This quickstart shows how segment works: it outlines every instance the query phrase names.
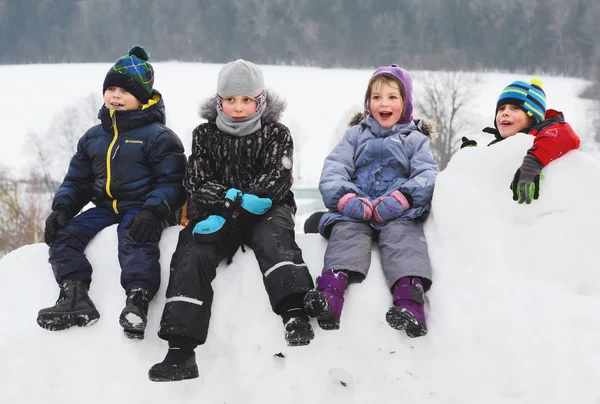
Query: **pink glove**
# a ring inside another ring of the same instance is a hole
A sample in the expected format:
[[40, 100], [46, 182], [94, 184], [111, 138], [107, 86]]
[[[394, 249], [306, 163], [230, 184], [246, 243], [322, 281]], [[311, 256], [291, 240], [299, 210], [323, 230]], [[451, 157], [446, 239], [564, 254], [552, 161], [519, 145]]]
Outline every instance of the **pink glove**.
[[409, 209], [410, 205], [407, 199], [400, 191], [396, 190], [388, 196], [378, 197], [373, 203], [372, 207], [374, 220], [379, 223], [386, 223], [399, 217], [403, 214], [405, 210]]
[[368, 199], [363, 198], [359, 198], [356, 194], [350, 193], [346, 193], [338, 202], [337, 207], [339, 212], [348, 217], [357, 220], [368, 221], [371, 217], [373, 208], [371, 204]]

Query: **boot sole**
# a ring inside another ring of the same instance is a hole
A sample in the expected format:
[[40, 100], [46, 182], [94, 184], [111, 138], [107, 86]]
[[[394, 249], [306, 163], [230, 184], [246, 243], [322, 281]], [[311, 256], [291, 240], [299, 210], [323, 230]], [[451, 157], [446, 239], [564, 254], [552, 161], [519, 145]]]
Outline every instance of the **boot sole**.
[[124, 330], [140, 332], [144, 332], [147, 324], [147, 320], [134, 311], [126, 311], [124, 310], [121, 314], [119, 320], [120, 325], [122, 326]]
[[292, 347], [297, 346], [304, 346], [309, 345], [311, 340], [313, 340], [315, 336], [314, 332], [311, 328], [301, 332], [295, 332], [289, 336], [286, 332], [286, 339], [287, 345]]
[[199, 374], [197, 366], [193, 366], [195, 367], [187, 369], [180, 373], [173, 374], [168, 377], [162, 371], [158, 370], [150, 369], [148, 375], [150, 380], [154, 382], [170, 382], [186, 380], [198, 378]]
[[386, 314], [386, 321], [391, 327], [397, 330], [405, 330], [409, 337], [413, 338], [425, 335], [427, 331], [426, 325], [416, 320], [413, 314], [407, 310], [399, 308], [394, 306], [390, 308]]
[[48, 313], [38, 314], [37, 322], [39, 326], [46, 330], [57, 331], [65, 330], [75, 326], [83, 327], [92, 325], [98, 321], [100, 317], [100, 315], [96, 309], [87, 309], [78, 312], [68, 313]]
[[304, 301], [304, 306], [306, 314], [316, 319], [320, 327], [325, 330], [338, 330], [340, 327], [340, 321], [331, 312], [329, 306], [329, 301], [323, 293], [318, 291], [311, 291], [306, 294]]
[[144, 332], [145, 331], [140, 331], [124, 329], [124, 334], [126, 338], [133, 340], [143, 340], [145, 335]]

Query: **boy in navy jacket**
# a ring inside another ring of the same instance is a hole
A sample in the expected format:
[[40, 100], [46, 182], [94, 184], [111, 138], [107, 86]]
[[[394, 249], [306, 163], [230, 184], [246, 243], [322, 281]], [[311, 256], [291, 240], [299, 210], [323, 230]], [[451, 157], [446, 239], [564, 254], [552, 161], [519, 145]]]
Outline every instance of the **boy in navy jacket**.
[[[117, 223], [119, 261], [122, 269], [121, 283], [127, 294], [126, 305], [120, 316], [120, 323], [127, 337], [138, 339], [144, 338], [148, 305], [160, 286], [159, 242], [162, 230], [167, 226], [167, 218], [183, 205], [186, 197], [182, 182], [185, 173], [186, 159], [182, 142], [165, 124], [165, 109], [161, 94], [153, 89], [154, 71], [148, 60], [150, 55], [141, 47], [135, 45], [126, 56], [121, 57], [109, 71], [103, 84], [104, 104], [99, 113], [101, 123], [89, 129], [79, 141], [67, 173], [53, 199], [52, 212], [46, 220], [45, 240], [49, 247], [49, 261], [60, 289], [60, 295], [55, 305], [39, 311], [37, 322], [42, 328], [54, 331], [94, 324], [101, 316], [88, 295], [92, 274], [92, 268], [84, 253], [87, 244], [104, 228]], [[79, 213], [91, 201], [95, 207]]]

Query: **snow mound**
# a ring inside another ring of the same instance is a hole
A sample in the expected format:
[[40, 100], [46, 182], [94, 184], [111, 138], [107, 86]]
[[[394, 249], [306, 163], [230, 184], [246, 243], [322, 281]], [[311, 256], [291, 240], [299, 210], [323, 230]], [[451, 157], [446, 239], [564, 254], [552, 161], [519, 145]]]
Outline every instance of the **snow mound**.
[[[386, 325], [385, 314], [391, 302], [375, 248], [369, 277], [360, 285], [350, 285], [339, 331], [322, 331], [314, 321], [316, 339], [307, 347], [286, 347], [282, 321], [271, 311], [253, 252], [237, 253], [231, 266], [221, 265], [214, 283], [215, 296], [208, 342], [196, 350], [200, 378], [178, 383], [151, 383], [146, 376], [149, 368], [164, 357], [168, 345], [157, 337], [171, 258], [180, 228], [167, 228], [161, 240], [162, 287], [151, 303], [146, 338], [142, 341], [126, 340], [117, 320], [126, 300], [120, 285], [115, 226], [103, 230], [88, 247], [86, 253], [95, 270], [90, 293], [102, 317], [92, 326], [51, 333], [36, 325], [37, 310], [52, 305], [58, 295], [44, 244], [29, 245], [14, 251], [0, 260], [0, 314], [4, 321], [0, 338], [1, 378], [0, 403], [59, 403], [281, 403], [535, 403], [598, 402], [600, 390], [596, 382], [600, 376], [600, 323], [595, 308], [600, 307], [600, 283], [596, 252], [600, 242], [600, 217], [595, 210], [600, 204], [600, 162], [580, 152], [572, 152], [545, 168], [540, 199], [528, 206], [514, 203], [508, 186], [533, 138], [521, 134], [494, 146], [462, 149], [438, 177], [431, 215], [425, 225], [434, 271], [433, 287], [427, 295], [428, 335], [414, 340]], [[327, 242], [318, 235], [297, 235], [312, 275], [319, 275]]]

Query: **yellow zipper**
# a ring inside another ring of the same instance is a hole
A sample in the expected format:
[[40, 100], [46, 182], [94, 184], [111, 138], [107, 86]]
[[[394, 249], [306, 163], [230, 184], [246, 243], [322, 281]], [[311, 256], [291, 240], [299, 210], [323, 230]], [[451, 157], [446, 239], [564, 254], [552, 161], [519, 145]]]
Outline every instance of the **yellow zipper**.
[[117, 201], [118, 200], [114, 199], [110, 190], [111, 174], [111, 155], [112, 149], [118, 137], [118, 131], [116, 121], [115, 110], [110, 109], [110, 116], [112, 120], [114, 136], [112, 141], [109, 146], [106, 156], [106, 167], [107, 171], [106, 184], [106, 192], [110, 198], [113, 198], [112, 205], [114, 212], [118, 214], [117, 205]]

